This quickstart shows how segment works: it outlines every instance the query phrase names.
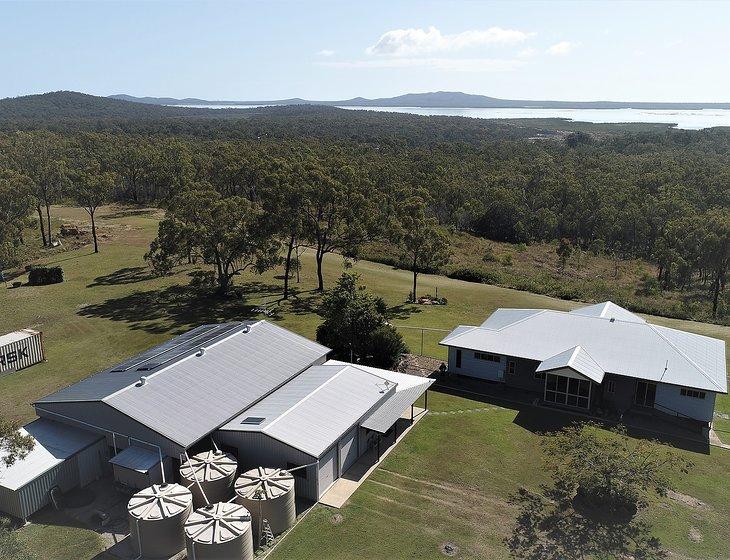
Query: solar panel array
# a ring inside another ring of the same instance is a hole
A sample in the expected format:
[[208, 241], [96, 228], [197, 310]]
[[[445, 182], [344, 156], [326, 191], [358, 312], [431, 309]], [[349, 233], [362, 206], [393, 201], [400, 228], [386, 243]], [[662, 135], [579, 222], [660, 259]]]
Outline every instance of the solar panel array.
[[151, 371], [177, 360], [187, 355], [191, 352], [212, 344], [218, 340], [230, 334], [235, 330], [241, 327], [241, 323], [229, 324], [219, 325], [205, 325], [188, 332], [163, 345], [153, 348], [118, 365], [111, 371], [117, 373], [126, 372], [133, 370], [142, 372]]

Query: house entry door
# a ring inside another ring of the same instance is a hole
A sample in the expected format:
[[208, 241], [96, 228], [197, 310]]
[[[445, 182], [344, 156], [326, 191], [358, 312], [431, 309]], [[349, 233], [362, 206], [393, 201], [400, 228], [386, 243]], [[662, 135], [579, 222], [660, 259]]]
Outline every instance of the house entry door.
[[638, 381], [636, 386], [635, 399], [635, 403], [640, 406], [647, 407], [654, 407], [656, 392], [656, 384], [642, 381]]

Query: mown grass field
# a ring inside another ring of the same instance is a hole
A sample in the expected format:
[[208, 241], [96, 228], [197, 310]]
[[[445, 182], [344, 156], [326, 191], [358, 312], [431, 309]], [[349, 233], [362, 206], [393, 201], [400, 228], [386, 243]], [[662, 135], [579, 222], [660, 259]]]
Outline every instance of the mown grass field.
[[[44, 331], [48, 362], [0, 379], [0, 414], [23, 422], [33, 418], [33, 400], [201, 323], [246, 318], [267, 318], [259, 309], [269, 310], [268, 319], [311, 338], [320, 320], [315, 311], [320, 296], [313, 291], [316, 277], [312, 255], [306, 252], [296, 298], [282, 303], [280, 271], [239, 277], [243, 298], [218, 300], [188, 286], [190, 267], [163, 278], [151, 278], [142, 257], [156, 231], [157, 212], [129, 212], [111, 208], [103, 210], [100, 222], [104, 233], [100, 254], [94, 255], [90, 246], [50, 255], [41, 260], [64, 267], [66, 282], [53, 286], [0, 290], [0, 333], [29, 326]], [[439, 558], [439, 544], [451, 540], [460, 546], [462, 558], [504, 558], [507, 552], [501, 541], [509, 533], [514, 513], [505, 500], [521, 484], [535, 489], [545, 479], [539, 463], [537, 425], [526, 412], [512, 409], [493, 409], [481, 412], [426, 416], [342, 511], [343, 523], [334, 526], [329, 510], [317, 507], [277, 549], [272, 559], [341, 558]], [[403, 304], [410, 287], [410, 274], [362, 260], [353, 266], [369, 289], [383, 297], [393, 311], [395, 325], [449, 330], [458, 324], [478, 324], [496, 307], [543, 307], [568, 310], [580, 304], [519, 291], [425, 275], [421, 277], [418, 290], [448, 297], [448, 306], [416, 306]], [[680, 491], [706, 502], [707, 508], [692, 508], [672, 500], [658, 500], [644, 515], [655, 524], [656, 533], [677, 558], [730, 558], [730, 546], [723, 540], [730, 532], [727, 515], [730, 510], [730, 452], [713, 449], [710, 455], [691, 455], [697, 467], [677, 484]], [[95, 556], [100, 544], [95, 532], [40, 523], [23, 528], [21, 534], [40, 558], [81, 560]], [[729, 327], [652, 317], [654, 322], [729, 340]], [[485, 408], [485, 404], [435, 393], [428, 404], [435, 411]], [[444, 333], [424, 330], [423, 349], [425, 354], [446, 357], [438, 342]], [[341, 258], [330, 254], [326, 260], [326, 286], [331, 286], [342, 271]], [[421, 350], [421, 330], [402, 329], [407, 342], [416, 353]], [[63, 208], [56, 211], [62, 220], [85, 220], [82, 211]], [[718, 404], [719, 411], [730, 412], [730, 401], [725, 395]], [[700, 543], [688, 539], [691, 528], [702, 534]]]

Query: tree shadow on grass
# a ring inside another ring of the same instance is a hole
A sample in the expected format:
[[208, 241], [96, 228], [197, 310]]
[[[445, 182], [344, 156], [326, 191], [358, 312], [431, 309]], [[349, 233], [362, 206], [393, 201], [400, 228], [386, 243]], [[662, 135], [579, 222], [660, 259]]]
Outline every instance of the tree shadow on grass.
[[667, 558], [667, 553], [661, 547], [659, 540], [651, 535], [652, 526], [628, 513], [610, 514], [602, 508], [592, 509], [581, 505], [577, 498], [573, 497], [571, 489], [556, 481], [553, 486], [542, 485], [540, 493], [521, 488], [510, 497], [510, 503], [519, 508], [513, 534], [504, 540], [514, 558], [534, 560], [583, 560], [587, 558], [641, 558], [647, 560], [657, 560]]
[[[260, 306], [251, 305], [244, 296], [217, 297], [208, 290], [203, 290], [187, 285], [177, 285], [160, 289], [133, 293], [122, 297], [109, 299], [101, 303], [84, 306], [76, 313], [82, 317], [107, 319], [126, 323], [133, 329], [153, 333], [182, 332], [201, 324], [253, 319], [261, 317]], [[246, 296], [256, 293], [256, 286], [249, 286]], [[264, 290], [265, 284], [257, 288]]]
[[401, 320], [405, 320], [409, 319], [411, 315], [423, 312], [422, 311], [421, 307], [410, 303], [403, 303], [388, 308], [386, 313], [389, 319]]
[[93, 282], [87, 285], [88, 288], [100, 286], [123, 285], [152, 280], [155, 276], [152, 272], [150, 268], [142, 266], [140, 267], [126, 267], [105, 275], [95, 278]]

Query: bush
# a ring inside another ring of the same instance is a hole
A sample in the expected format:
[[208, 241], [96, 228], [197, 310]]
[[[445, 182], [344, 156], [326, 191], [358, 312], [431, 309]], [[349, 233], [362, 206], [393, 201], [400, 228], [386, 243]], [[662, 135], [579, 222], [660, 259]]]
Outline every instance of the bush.
[[512, 266], [513, 264], [513, 258], [511, 253], [504, 254], [501, 260], [501, 264], [504, 266]]
[[494, 250], [491, 244], [486, 246], [484, 254], [482, 259], [485, 263], [498, 261], [497, 260], [497, 258], [494, 252]]
[[501, 278], [496, 272], [492, 272], [476, 267], [463, 266], [447, 271], [447, 276], [454, 279], [487, 284], [496, 284], [500, 282]]
[[391, 325], [383, 325], [371, 332], [371, 337], [370, 342], [371, 346], [369, 359], [367, 360], [372, 366], [389, 369], [397, 364], [403, 354], [408, 352], [409, 350], [403, 339], [401, 334]]
[[646, 273], [641, 276], [640, 284], [636, 292], [637, 295], [652, 296], [658, 295], [662, 292], [660, 281], [654, 276]]
[[29, 277], [28, 284], [31, 285], [38, 286], [59, 283], [63, 282], [63, 271], [61, 267], [33, 267], [29, 272]]

